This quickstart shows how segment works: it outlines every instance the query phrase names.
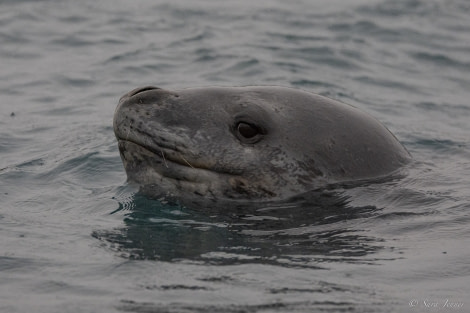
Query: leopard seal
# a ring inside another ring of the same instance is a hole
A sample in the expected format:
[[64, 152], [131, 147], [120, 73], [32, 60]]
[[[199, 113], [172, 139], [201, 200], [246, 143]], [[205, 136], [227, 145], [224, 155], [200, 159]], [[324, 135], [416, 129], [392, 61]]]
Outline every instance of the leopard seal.
[[135, 89], [122, 96], [116, 109], [113, 124], [121, 156], [129, 181], [139, 184], [146, 193], [154, 196], [169, 195], [176, 197], [194, 196], [209, 199], [270, 200], [283, 199], [331, 185], [387, 177], [411, 161], [410, 154], [387, 128], [370, 115], [350, 105], [312, 93], [292, 88], [272, 86], [226, 87], [212, 87], [169, 90], [151, 86]]

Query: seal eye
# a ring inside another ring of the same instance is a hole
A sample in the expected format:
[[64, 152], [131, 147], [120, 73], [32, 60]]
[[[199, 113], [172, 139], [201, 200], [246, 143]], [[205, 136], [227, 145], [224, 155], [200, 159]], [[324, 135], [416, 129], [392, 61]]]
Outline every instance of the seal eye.
[[255, 126], [244, 122], [240, 122], [237, 126], [237, 130], [238, 132], [243, 138], [250, 139], [254, 137], [260, 133], [259, 129]]

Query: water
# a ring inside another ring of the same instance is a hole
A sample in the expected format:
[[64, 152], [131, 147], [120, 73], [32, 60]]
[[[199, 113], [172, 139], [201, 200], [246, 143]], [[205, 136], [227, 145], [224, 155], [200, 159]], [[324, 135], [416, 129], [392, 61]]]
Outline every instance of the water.
[[[470, 77], [470, 5], [466, 0], [330, 1], [75, 1], [5, 1], [0, 1], [0, 204], [0, 312], [429, 312], [465, 312], [469, 311], [470, 167]], [[416, 159], [405, 178], [385, 183], [329, 192], [310, 199], [228, 211], [215, 207], [203, 211], [145, 199], [127, 184], [112, 129], [112, 116], [119, 97], [130, 89], [150, 84], [167, 88], [219, 85], [231, 86], [259, 84], [291, 86], [315, 92], [355, 105], [375, 116], [394, 132]]]

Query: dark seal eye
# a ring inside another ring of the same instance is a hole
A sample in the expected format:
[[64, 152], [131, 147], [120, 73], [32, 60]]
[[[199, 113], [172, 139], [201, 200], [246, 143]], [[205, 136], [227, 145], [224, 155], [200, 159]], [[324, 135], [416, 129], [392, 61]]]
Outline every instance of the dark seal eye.
[[242, 143], [251, 144], [257, 143], [258, 141], [262, 140], [267, 133], [264, 127], [251, 122], [243, 121], [238, 121], [233, 127], [232, 129], [235, 135]]
[[238, 133], [243, 137], [247, 139], [250, 139], [254, 137], [260, 133], [258, 128], [255, 126], [247, 123], [241, 122], [239, 124], [238, 122], [237, 129]]

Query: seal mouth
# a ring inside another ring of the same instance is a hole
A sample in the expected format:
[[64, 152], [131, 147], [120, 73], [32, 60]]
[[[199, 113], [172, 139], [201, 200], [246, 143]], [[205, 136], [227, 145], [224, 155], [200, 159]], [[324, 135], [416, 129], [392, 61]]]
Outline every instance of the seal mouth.
[[209, 170], [209, 168], [203, 166], [197, 165], [193, 165], [184, 158], [184, 156], [176, 150], [166, 147], [154, 147], [127, 139], [118, 138], [119, 150], [124, 149], [125, 145], [131, 144], [137, 146], [141, 149], [143, 149], [149, 152], [159, 158], [164, 167], [169, 168], [168, 164], [173, 163], [182, 166], [194, 169], [200, 169]]
[[243, 170], [238, 168], [234, 168], [226, 169], [227, 168], [212, 165], [201, 160], [195, 160], [194, 158], [184, 157], [185, 153], [176, 146], [165, 144], [151, 145], [138, 141], [132, 140], [132, 138], [126, 138], [118, 137], [118, 145], [121, 155], [124, 156], [129, 148], [138, 150], [152, 156], [152, 163], [158, 165], [159, 171], [162, 176], [179, 179], [183, 172], [185, 177], [190, 176], [194, 176], [193, 178], [188, 180], [196, 181], [200, 180], [194, 177], [199, 174], [204, 173], [220, 174], [232, 176], [236, 176], [241, 174]]
[[205, 167], [196, 166], [187, 161], [181, 154], [174, 150], [163, 148], [148, 147], [130, 140], [118, 139], [118, 145], [122, 160], [127, 173], [129, 181], [137, 182], [143, 186], [153, 186], [160, 185], [165, 186], [170, 189], [175, 188], [185, 190], [191, 190], [201, 195], [205, 195], [210, 190], [210, 186], [215, 182], [227, 179], [227, 176], [221, 176], [209, 168]]

